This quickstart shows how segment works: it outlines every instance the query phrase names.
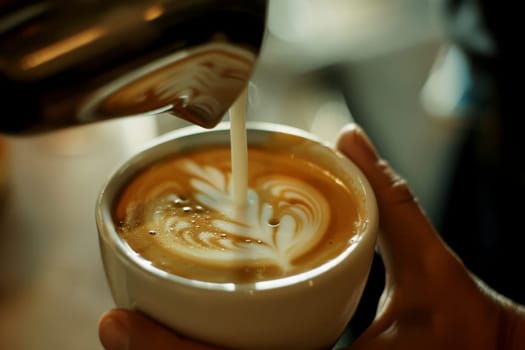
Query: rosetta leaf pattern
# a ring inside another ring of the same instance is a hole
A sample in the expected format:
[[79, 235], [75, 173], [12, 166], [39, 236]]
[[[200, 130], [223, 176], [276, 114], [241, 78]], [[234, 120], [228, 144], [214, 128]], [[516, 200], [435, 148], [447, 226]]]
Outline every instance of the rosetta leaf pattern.
[[205, 208], [221, 213], [220, 217], [215, 219], [205, 228], [197, 228], [191, 223], [191, 218], [172, 218], [165, 223], [178, 238], [172, 248], [179, 250], [181, 254], [188, 254], [213, 263], [225, 263], [233, 261], [270, 261], [286, 270], [292, 265], [294, 260], [314, 247], [319, 241], [326, 229], [329, 206], [322, 194], [312, 186], [298, 179], [287, 176], [263, 176], [256, 179], [257, 189], [248, 188], [248, 205], [242, 209], [235, 208], [230, 196], [230, 176], [211, 166], [203, 166], [189, 160], [185, 164], [184, 169], [190, 177], [196, 201]]

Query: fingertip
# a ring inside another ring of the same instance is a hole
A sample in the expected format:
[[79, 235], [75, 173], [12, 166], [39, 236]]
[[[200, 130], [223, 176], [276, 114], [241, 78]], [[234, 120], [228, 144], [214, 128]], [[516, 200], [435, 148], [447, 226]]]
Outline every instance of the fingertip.
[[358, 124], [352, 122], [343, 126], [339, 132], [336, 138], [336, 146], [339, 150], [340, 149], [345, 147], [347, 143], [351, 142], [352, 135], [357, 132], [361, 129]]
[[379, 160], [379, 156], [375, 148], [369, 138], [361, 127], [355, 123], [349, 123], [342, 128], [337, 138], [336, 147], [344, 154], [355, 162], [360, 166], [365, 165], [362, 163], [374, 163]]
[[122, 310], [115, 309], [106, 312], [99, 318], [99, 338], [103, 346], [107, 350], [123, 350], [128, 349], [129, 341], [129, 324], [126, 313]]

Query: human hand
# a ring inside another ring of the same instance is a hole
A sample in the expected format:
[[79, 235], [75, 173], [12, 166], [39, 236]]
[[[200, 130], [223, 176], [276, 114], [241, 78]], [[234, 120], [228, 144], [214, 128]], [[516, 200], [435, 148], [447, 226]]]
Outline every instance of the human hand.
[[473, 349], [480, 350], [525, 349], [525, 309], [491, 290], [469, 272], [463, 264], [440, 238], [413, 196], [407, 184], [378, 155], [361, 128], [352, 123], [341, 132], [338, 139], [337, 148], [357, 165], [367, 177], [376, 195], [379, 209], [380, 229], [378, 244], [386, 272], [385, 288], [379, 303], [375, 319], [369, 327], [353, 344], [351, 350], [414, 349]]

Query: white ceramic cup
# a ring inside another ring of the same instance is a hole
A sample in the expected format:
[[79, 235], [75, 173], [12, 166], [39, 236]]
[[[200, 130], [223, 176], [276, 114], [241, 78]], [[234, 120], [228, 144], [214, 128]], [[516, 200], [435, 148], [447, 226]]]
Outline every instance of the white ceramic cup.
[[[378, 227], [378, 213], [374, 194], [366, 178], [354, 164], [327, 144], [322, 143], [314, 136], [302, 130], [282, 125], [263, 123], [248, 123], [248, 143], [255, 144], [269, 142], [282, 142], [283, 146], [298, 152], [305, 152], [302, 156], [329, 170], [360, 196], [366, 213], [366, 222], [362, 231], [354, 237], [355, 242], [335, 258], [309, 271], [279, 279], [246, 284], [202, 282], [174, 275], [152, 266], [135, 253], [118, 237], [112, 218], [112, 208], [121, 189], [138, 171], [157, 160], [180, 151], [215, 144], [229, 144], [229, 126], [226, 121], [210, 131], [195, 127], [184, 128], [161, 136], [118, 168], [103, 187], [96, 206], [96, 218], [102, 258], [111, 291], [117, 306], [140, 311], [182, 335], [205, 342], [229, 348], [242, 349], [303, 349], [329, 349], [337, 342], [354, 313], [361, 297], [368, 275], [373, 257]], [[296, 147], [306, 144], [314, 147]]]

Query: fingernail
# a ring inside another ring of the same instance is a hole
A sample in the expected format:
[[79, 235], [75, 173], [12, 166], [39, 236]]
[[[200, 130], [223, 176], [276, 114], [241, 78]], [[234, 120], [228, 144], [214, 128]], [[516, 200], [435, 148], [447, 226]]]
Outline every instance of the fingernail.
[[128, 350], [129, 341], [128, 330], [126, 324], [121, 320], [116, 317], [112, 316], [103, 316], [99, 326], [99, 336], [102, 344], [106, 350]]
[[[358, 146], [361, 152], [368, 158], [372, 160], [378, 160], [379, 156], [375, 148], [367, 135], [364, 131], [357, 123], [351, 123], [344, 126], [341, 132], [341, 135], [349, 134], [353, 139], [353, 145], [349, 145], [348, 147]], [[339, 146], [343, 148], [348, 144], [344, 143]]]
[[338, 138], [342, 138], [340, 137], [345, 134], [354, 132], [357, 129], [359, 129], [359, 127], [356, 123], [352, 122], [348, 123], [342, 127], [339, 133]]

